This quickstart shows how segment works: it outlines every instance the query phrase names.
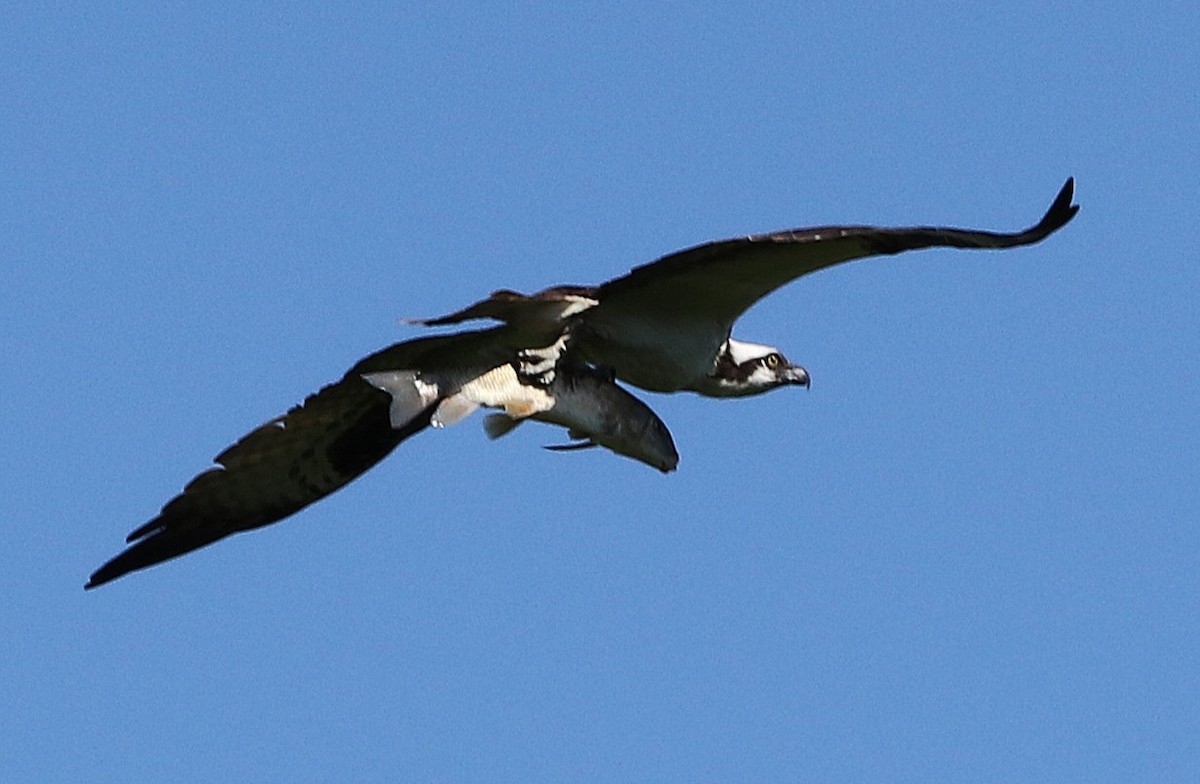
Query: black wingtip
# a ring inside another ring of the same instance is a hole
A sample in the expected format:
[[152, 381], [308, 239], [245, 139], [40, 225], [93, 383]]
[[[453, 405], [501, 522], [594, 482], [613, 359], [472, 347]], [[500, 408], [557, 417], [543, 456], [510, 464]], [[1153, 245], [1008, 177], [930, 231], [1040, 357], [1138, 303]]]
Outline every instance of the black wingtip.
[[92, 590], [140, 568], [151, 565], [151, 563], [131, 563], [130, 551], [126, 550], [103, 565], [92, 574], [84, 586], [84, 590]]
[[110, 564], [106, 564], [91, 575], [84, 586], [84, 591], [90, 591], [111, 581], [127, 573], [127, 570], [117, 570], [109, 568]]
[[139, 539], [98, 568], [91, 576], [84, 587], [88, 590], [98, 587], [130, 573], [156, 565], [209, 545], [234, 533], [238, 530], [225, 525], [188, 525], [186, 520], [175, 529], [169, 529], [157, 518], [145, 527], [151, 532]]
[[85, 590], [91, 590], [133, 572], [149, 567], [178, 556], [195, 548], [172, 547], [166, 546], [152, 538], [144, 541], [127, 549], [108, 561], [93, 573], [84, 587]]
[[1079, 205], [1072, 203], [1074, 197], [1075, 183], [1074, 177], [1069, 177], [1057, 195], [1043, 218], [1035, 229], [1044, 236], [1056, 231], [1070, 221], [1079, 212]]
[[1040, 221], [1024, 231], [1012, 234], [996, 234], [988, 232], [979, 232], [975, 236], [985, 238], [982, 247], [1003, 248], [1030, 245], [1041, 241], [1060, 229], [1073, 219], [1079, 209], [1078, 205], [1073, 204], [1075, 182], [1073, 177], [1069, 177], [1064, 184]]

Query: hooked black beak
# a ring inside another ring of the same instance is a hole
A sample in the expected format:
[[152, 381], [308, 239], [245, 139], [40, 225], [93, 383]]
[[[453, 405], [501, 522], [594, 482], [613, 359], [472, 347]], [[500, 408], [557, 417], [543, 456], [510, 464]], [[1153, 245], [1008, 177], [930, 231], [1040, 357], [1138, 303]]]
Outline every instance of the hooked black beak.
[[810, 376], [806, 369], [798, 365], [792, 365], [787, 367], [782, 371], [781, 376], [785, 383], [799, 385], [809, 389], [810, 385]]

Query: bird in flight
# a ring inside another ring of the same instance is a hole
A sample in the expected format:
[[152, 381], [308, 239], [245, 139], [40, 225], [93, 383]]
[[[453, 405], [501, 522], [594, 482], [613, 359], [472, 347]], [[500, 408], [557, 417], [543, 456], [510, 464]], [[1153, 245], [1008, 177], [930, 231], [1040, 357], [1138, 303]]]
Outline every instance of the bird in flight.
[[773, 347], [732, 338], [733, 323], [755, 302], [798, 277], [845, 262], [924, 248], [1003, 249], [1036, 244], [1065, 225], [1076, 215], [1073, 179], [1068, 179], [1041, 220], [1029, 229], [1010, 233], [942, 227], [829, 226], [781, 231], [702, 244], [666, 256], [597, 286], [556, 286], [528, 296], [505, 289], [450, 315], [416, 321], [426, 326], [447, 326], [484, 318], [500, 323], [488, 328], [419, 338], [392, 345], [359, 361], [344, 375], [283, 415], [250, 432], [215, 458], [217, 465], [199, 474], [151, 520], [127, 536], [128, 547], [93, 573], [85, 587], [89, 589], [235, 534], [277, 522], [344, 486], [382, 460], [403, 441], [424, 430], [452, 425], [481, 407], [499, 410], [484, 421], [489, 437], [499, 437], [528, 418], [564, 427], [574, 442], [554, 449], [601, 447], [669, 473], [679, 460], [669, 429], [649, 407], [616, 382], [655, 392], [691, 391], [707, 397], [744, 397], [791, 385], [809, 386], [809, 373]]

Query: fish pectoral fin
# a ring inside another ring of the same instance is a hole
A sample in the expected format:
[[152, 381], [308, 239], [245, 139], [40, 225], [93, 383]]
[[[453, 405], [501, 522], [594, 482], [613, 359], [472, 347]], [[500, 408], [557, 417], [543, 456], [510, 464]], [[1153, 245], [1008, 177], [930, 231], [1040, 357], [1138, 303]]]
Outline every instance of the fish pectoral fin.
[[585, 433], [574, 429], [568, 429], [568, 437], [574, 440], [572, 443], [557, 445], [547, 445], [542, 448], [552, 451], [575, 451], [600, 446]]
[[523, 419], [515, 419], [505, 414], [489, 414], [484, 421], [484, 430], [488, 438], [494, 440], [508, 434], [524, 421]]
[[600, 445], [590, 440], [572, 443], [556, 445], [547, 445], [542, 448], [551, 451], [572, 451], [592, 448]]

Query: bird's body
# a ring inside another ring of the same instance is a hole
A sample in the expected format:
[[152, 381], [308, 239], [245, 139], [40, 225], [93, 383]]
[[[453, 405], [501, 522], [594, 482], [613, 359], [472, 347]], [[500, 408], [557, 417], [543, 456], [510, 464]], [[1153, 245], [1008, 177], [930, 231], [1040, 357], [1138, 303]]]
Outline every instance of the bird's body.
[[488, 420], [487, 430], [494, 438], [528, 417], [564, 427], [585, 446], [597, 445], [669, 472], [679, 460], [669, 431], [652, 410], [614, 381], [656, 392], [688, 391], [715, 398], [751, 396], [786, 385], [809, 385], [808, 373], [771, 346], [733, 339], [731, 330], [739, 316], [759, 299], [800, 276], [856, 259], [932, 247], [997, 249], [1036, 244], [1074, 217], [1073, 180], [1068, 180], [1040, 222], [1023, 232], [1005, 233], [938, 227], [890, 228], [851, 226], [798, 229], [713, 242], [676, 252], [598, 286], [557, 286], [530, 296], [504, 290], [457, 312], [419, 323], [435, 326], [489, 318], [502, 323], [494, 328], [417, 339], [391, 346], [358, 362], [341, 380], [320, 390], [291, 411], [248, 434], [216, 458], [218, 465], [200, 474], [152, 520], [129, 535], [129, 547], [92, 574], [88, 589], [234, 534], [278, 521], [345, 485], [387, 456], [400, 443], [426, 428], [452, 424], [481, 406], [504, 410]]

